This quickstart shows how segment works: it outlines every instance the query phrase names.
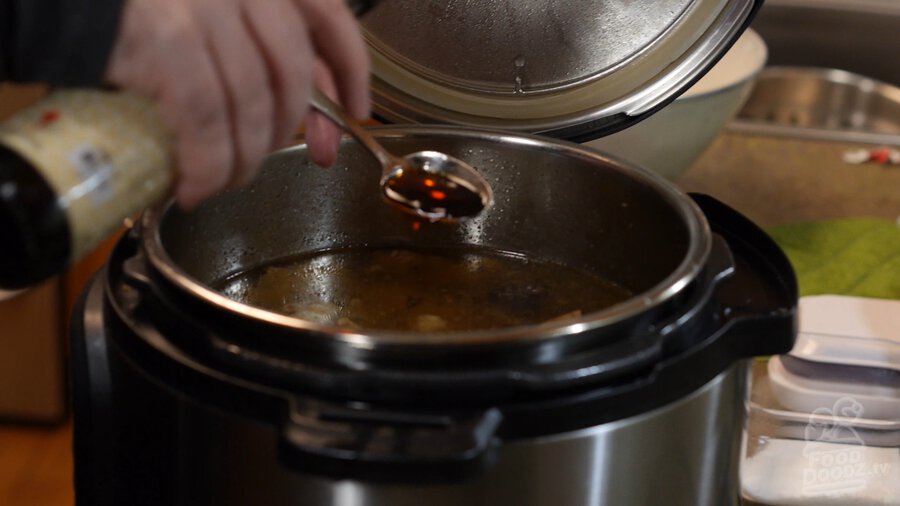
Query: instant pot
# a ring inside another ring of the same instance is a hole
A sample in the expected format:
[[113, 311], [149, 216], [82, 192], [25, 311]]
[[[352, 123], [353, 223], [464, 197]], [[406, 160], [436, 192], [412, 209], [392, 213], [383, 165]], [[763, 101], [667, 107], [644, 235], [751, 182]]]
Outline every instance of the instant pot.
[[[478, 166], [497, 193], [495, 207], [462, 225], [428, 224], [419, 227], [380, 200], [378, 164], [354, 142], [344, 139], [337, 164], [328, 170], [312, 165], [302, 144], [271, 155], [253, 185], [218, 197], [187, 213], [172, 205], [152, 209], [119, 241], [108, 262], [84, 293], [72, 324], [77, 504], [98, 506], [397, 505], [726, 505], [738, 503], [738, 467], [750, 357], [788, 352], [795, 336], [797, 288], [792, 270], [779, 248], [749, 220], [708, 196], [685, 195], [653, 173], [570, 143], [532, 135], [451, 127], [381, 127], [374, 132], [396, 154], [434, 148]], [[529, 255], [594, 273], [631, 290], [635, 296], [609, 308], [568, 320], [490, 331], [427, 334], [353, 331], [280, 315], [235, 302], [210, 287], [229, 274], [297, 253], [361, 246], [449, 246], [464, 244]]]
[[[738, 469], [750, 357], [788, 352], [795, 336], [797, 291], [794, 275], [784, 255], [763, 232], [735, 211], [707, 196], [685, 195], [651, 172], [561, 139], [584, 141], [625, 128], [659, 110], [698, 80], [741, 34], [761, 2], [748, 0], [668, 0], [661, 2], [456, 2], [380, 1], [361, 22], [373, 56], [373, 110], [386, 122], [456, 125], [380, 127], [373, 132], [396, 155], [429, 149], [444, 152], [478, 168], [495, 190], [495, 206], [461, 225], [415, 224], [380, 200], [378, 165], [359, 146], [345, 138], [336, 165], [328, 170], [313, 166], [303, 144], [272, 154], [252, 185], [217, 197], [187, 213], [170, 204], [153, 208], [118, 242], [108, 262], [85, 291], [72, 323], [77, 503], [81, 506], [290, 506], [515, 505], [717, 506], [738, 504]], [[489, 331], [423, 333], [349, 330], [277, 314], [233, 301], [212, 288], [233, 274], [297, 254], [361, 247], [449, 247], [476, 246], [562, 264], [612, 281], [636, 294], [618, 305], [571, 319]]]

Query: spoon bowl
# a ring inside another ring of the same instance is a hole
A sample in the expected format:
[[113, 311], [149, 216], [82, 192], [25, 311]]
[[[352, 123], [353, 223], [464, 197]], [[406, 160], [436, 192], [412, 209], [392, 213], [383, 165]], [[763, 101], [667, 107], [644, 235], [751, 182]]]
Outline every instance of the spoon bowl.
[[493, 194], [490, 187], [479, 173], [459, 160], [443, 153], [432, 151], [422, 151], [407, 155], [401, 159], [402, 164], [384, 172], [381, 182], [384, 197], [388, 202], [405, 211], [431, 221], [458, 221], [477, 215], [493, 203]]
[[389, 152], [357, 122], [348, 116], [344, 110], [319, 90], [314, 87], [311, 99], [312, 106], [353, 136], [379, 161], [382, 167], [381, 188], [386, 201], [403, 211], [429, 221], [457, 222], [474, 217], [493, 204], [493, 192], [489, 184], [477, 170], [464, 162], [446, 154], [434, 151], [419, 151], [400, 158]]

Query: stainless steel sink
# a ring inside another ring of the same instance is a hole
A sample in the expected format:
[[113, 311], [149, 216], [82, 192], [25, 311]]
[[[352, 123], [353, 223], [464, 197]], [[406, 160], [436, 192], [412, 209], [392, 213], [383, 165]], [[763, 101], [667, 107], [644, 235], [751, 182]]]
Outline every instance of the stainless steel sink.
[[768, 67], [761, 75], [747, 103], [728, 127], [729, 131], [855, 143], [900, 145], [900, 38], [897, 34], [900, 23], [900, 0], [767, 0], [751, 26], [766, 40], [770, 53]]
[[762, 72], [750, 97], [728, 129], [735, 131], [754, 132], [805, 138], [874, 144], [900, 145], [900, 87], [841, 70], [806, 67], [768, 67]]
[[892, 134], [900, 134], [900, 88], [855, 74], [839, 70], [802, 67], [769, 67], [761, 76], [756, 85], [753, 95], [744, 106], [740, 116], [744, 119], [777, 123], [783, 125], [817, 129], [848, 130]]
[[900, 0], [767, 0], [752, 25], [766, 41], [770, 50], [770, 65], [781, 66], [806, 66], [841, 69], [900, 86]]

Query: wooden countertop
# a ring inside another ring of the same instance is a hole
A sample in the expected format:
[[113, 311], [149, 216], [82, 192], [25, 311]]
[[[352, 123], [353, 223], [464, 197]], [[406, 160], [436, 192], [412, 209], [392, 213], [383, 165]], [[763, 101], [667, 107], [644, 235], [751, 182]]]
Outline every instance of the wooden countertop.
[[847, 150], [873, 147], [860, 144], [811, 140], [803, 140], [771, 136], [727, 132], [722, 134], [676, 183], [686, 191], [707, 193], [727, 203], [763, 227], [801, 221], [864, 217], [896, 220], [900, 214], [900, 166], [852, 165], [844, 162], [841, 157]]
[[0, 504], [12, 506], [72, 506], [74, 502], [73, 479], [73, 463], [71, 451], [71, 426], [67, 424], [61, 427], [34, 427], [0, 426]]

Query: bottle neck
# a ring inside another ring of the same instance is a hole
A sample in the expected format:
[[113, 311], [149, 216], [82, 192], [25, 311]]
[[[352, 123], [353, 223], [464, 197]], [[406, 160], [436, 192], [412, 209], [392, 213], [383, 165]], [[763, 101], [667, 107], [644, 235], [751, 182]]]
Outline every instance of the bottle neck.
[[62, 272], [69, 261], [71, 249], [70, 232], [65, 210], [60, 207], [56, 195], [48, 183], [28, 162], [11, 150], [0, 146], [0, 245], [0, 289], [16, 289], [28, 287]]

